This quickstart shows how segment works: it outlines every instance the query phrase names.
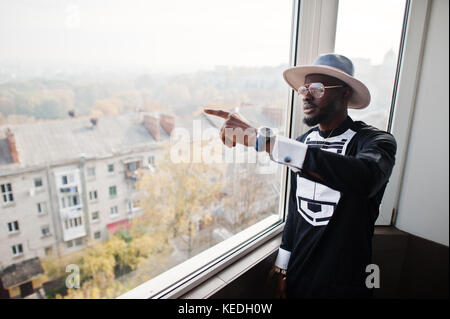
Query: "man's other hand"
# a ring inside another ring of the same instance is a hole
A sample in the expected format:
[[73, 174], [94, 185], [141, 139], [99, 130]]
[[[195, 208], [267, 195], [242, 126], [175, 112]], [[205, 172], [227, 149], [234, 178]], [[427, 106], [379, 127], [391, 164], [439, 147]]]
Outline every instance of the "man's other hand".
[[257, 129], [253, 127], [242, 119], [237, 113], [230, 112], [221, 110], [209, 109], [205, 108], [203, 113], [216, 116], [223, 118], [225, 121], [222, 126], [220, 130], [220, 135], [223, 143], [228, 147], [233, 147], [237, 144], [241, 144], [250, 147], [254, 147], [256, 142], [256, 137]]

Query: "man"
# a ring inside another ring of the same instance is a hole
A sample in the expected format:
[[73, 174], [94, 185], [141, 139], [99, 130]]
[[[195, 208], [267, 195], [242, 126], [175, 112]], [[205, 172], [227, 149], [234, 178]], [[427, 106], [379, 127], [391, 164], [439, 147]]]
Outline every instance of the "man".
[[372, 291], [366, 287], [366, 268], [371, 262], [371, 244], [375, 221], [379, 214], [379, 206], [395, 162], [396, 142], [392, 135], [361, 122], [352, 120], [348, 115], [347, 108], [362, 109], [370, 103], [370, 93], [365, 85], [354, 77], [353, 63], [343, 55], [327, 54], [318, 57], [312, 65], [293, 67], [284, 72], [284, 78], [293, 89], [303, 96], [304, 123], [310, 126], [318, 125], [294, 140], [281, 136], [274, 136], [269, 128], [255, 129], [240, 119], [238, 115], [218, 110], [205, 109], [205, 113], [220, 116], [226, 120], [221, 130], [222, 141], [230, 147], [240, 144], [256, 147], [258, 151], [267, 151], [273, 160], [290, 168], [290, 181], [289, 210], [274, 270], [277, 274], [279, 296], [294, 298], [345, 298], [370, 297]]

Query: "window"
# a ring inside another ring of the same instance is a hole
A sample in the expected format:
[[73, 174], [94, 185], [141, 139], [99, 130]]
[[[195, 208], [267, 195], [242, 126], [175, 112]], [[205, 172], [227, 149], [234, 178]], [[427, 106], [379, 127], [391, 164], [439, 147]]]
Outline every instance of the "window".
[[114, 164], [108, 164], [107, 169], [108, 173], [112, 174], [114, 171]]
[[66, 247], [68, 248], [72, 248], [74, 243], [73, 244], [73, 240], [70, 240], [66, 242]]
[[77, 217], [75, 218], [69, 218], [64, 221], [65, 228], [68, 229], [81, 226], [83, 225], [82, 221], [82, 217]]
[[34, 178], [34, 187], [37, 188], [41, 188], [43, 186], [43, 182], [42, 178], [38, 177], [39, 178]]
[[62, 185], [65, 185], [70, 184], [75, 182], [75, 176], [73, 174], [70, 174], [66, 175], [62, 175], [61, 177], [61, 181]]
[[135, 199], [128, 202], [129, 214], [130, 212], [130, 214], [135, 211], [140, 209], [140, 204], [139, 199]]
[[17, 244], [12, 246], [11, 247], [13, 256], [16, 257], [23, 255], [23, 248], [22, 244]]
[[100, 239], [101, 237], [101, 231], [98, 231], [94, 233], [94, 239]]
[[[285, 132], [289, 104], [288, 87], [282, 77], [282, 71], [290, 65], [293, 6], [291, 1], [262, 0], [257, 3], [237, 0], [164, 1], [121, 0], [114, 2], [100, 0], [100, 6], [92, 6], [79, 2], [61, 5], [59, 9], [43, 6], [36, 18], [14, 2], [2, 7], [8, 32], [1, 40], [5, 48], [0, 59], [6, 102], [12, 106], [0, 111], [7, 121], [19, 113], [28, 120], [21, 125], [23, 132], [15, 132], [18, 140], [28, 139], [30, 162], [62, 172], [56, 175], [58, 187], [79, 187], [78, 197], [71, 193], [57, 193], [55, 203], [47, 202], [49, 214], [54, 213], [55, 228], [69, 229], [70, 238], [76, 237], [83, 222], [74, 218], [81, 210], [82, 200], [79, 196], [85, 190], [88, 200], [98, 200], [98, 210], [110, 207], [111, 220], [107, 223], [108, 235], [102, 234], [103, 239], [120, 237], [127, 246], [138, 240], [164, 243], [164, 247], [145, 247], [146, 251], [136, 252], [137, 256], [145, 255], [157, 265], [151, 272], [144, 267], [135, 269], [134, 256], [126, 259], [133, 270], [130, 286], [138, 286], [144, 278], [151, 278], [168, 270], [166, 265], [177, 265], [225, 242], [220, 255], [205, 259], [204, 263], [215, 262], [256, 235], [280, 224], [283, 218], [279, 208], [284, 205], [285, 169], [271, 166], [267, 156], [258, 156], [255, 151], [238, 148], [228, 152], [216, 137], [222, 123], [203, 114], [199, 107], [224, 105], [228, 110], [238, 112], [251, 121], [254, 126], [271, 126], [281, 133]], [[193, 159], [185, 165], [166, 158], [174, 130], [174, 125], [189, 132], [189, 147], [199, 141], [208, 143], [222, 156], [232, 155], [232, 161], [213, 165], [204, 160]], [[240, 155], [258, 158], [240, 171], [233, 170]], [[124, 235], [129, 224], [139, 226], [141, 238]], [[55, 245], [76, 246], [75, 241], [65, 241], [54, 234]], [[46, 154], [34, 151], [30, 145], [39, 145], [39, 141], [49, 147]], [[109, 174], [121, 172], [125, 185], [115, 182]], [[30, 247], [40, 247], [39, 233], [35, 239], [30, 238]], [[67, 173], [81, 168], [86, 171], [75, 173], [72, 183]], [[89, 257], [91, 246], [76, 252]], [[257, 204], [263, 199], [271, 203], [267, 207]], [[256, 187], [263, 190], [255, 195], [249, 191]], [[112, 289], [99, 289], [102, 297]], [[87, 189], [82, 179], [76, 184], [84, 174], [88, 183]], [[99, 215], [92, 213], [91, 220], [101, 219]], [[153, 171], [148, 167], [157, 164], [159, 169]], [[233, 205], [232, 197], [238, 198], [239, 204]], [[123, 280], [118, 274], [111, 282]], [[117, 209], [137, 212], [130, 215]], [[229, 242], [236, 236], [241, 242]], [[90, 116], [99, 118], [95, 125]], [[95, 178], [96, 186], [88, 185]], [[97, 163], [101, 172], [96, 175]], [[86, 279], [85, 286], [93, 285]]]
[[19, 232], [19, 225], [18, 221], [16, 221], [8, 223], [8, 232], [11, 234]]
[[53, 254], [53, 247], [51, 246], [46, 247], [44, 248], [44, 252], [46, 256], [52, 256]]
[[133, 172], [137, 170], [139, 167], [139, 162], [131, 162], [126, 164], [127, 169], [129, 172]]
[[99, 212], [97, 211], [93, 212], [91, 214], [91, 219], [94, 223], [94, 221], [98, 221], [99, 219]]
[[87, 170], [87, 174], [88, 178], [94, 178], [96, 174], [95, 169], [95, 167], [88, 167]]
[[44, 225], [46, 226], [42, 226], [41, 229], [41, 236], [43, 237], [47, 237], [51, 235], [50, 230], [50, 226], [48, 225]]
[[79, 195], [70, 195], [66, 197], [67, 206], [70, 207], [76, 206], [80, 204], [79, 197]]
[[80, 246], [83, 245], [84, 241], [83, 238], [79, 238], [75, 239], [75, 244], [76, 246]]
[[47, 206], [46, 202], [41, 202], [37, 203], [37, 211], [39, 215], [43, 215], [47, 213]]
[[109, 189], [109, 196], [111, 197], [115, 197], [117, 194], [117, 190], [116, 186], [110, 186]]
[[116, 206], [114, 206], [110, 208], [110, 216], [112, 217], [116, 217], [118, 214], [118, 207]]
[[3, 203], [12, 203], [14, 200], [12, 188], [11, 183], [7, 183], [5, 184], [0, 184], [0, 191], [1, 189]]
[[355, 120], [361, 120], [380, 129], [387, 130], [391, 111], [400, 44], [404, 19], [406, 0], [384, 0], [367, 2], [355, 0], [339, 0], [336, 34], [335, 52], [349, 57], [354, 63], [356, 77], [365, 83], [371, 93], [371, 103], [365, 110], [349, 110], [349, 115]]
[[91, 191], [89, 193], [89, 200], [92, 201], [97, 200], [98, 196], [97, 198], [97, 191], [95, 190]]

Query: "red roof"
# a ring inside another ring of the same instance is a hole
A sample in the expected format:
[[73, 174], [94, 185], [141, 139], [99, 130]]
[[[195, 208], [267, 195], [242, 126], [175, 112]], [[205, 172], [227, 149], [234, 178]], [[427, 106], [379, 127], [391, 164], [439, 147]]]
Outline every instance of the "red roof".
[[118, 221], [107, 225], [107, 227], [110, 232], [110, 233], [115, 234], [118, 230], [123, 229], [127, 229], [130, 227], [130, 223], [129, 220], [125, 219], [125, 220]]

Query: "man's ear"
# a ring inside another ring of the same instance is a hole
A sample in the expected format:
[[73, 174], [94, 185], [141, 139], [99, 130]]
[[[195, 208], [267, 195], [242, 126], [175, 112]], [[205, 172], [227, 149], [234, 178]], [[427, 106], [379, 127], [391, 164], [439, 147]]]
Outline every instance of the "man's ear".
[[351, 97], [353, 92], [351, 88], [349, 87], [345, 87], [345, 88], [343, 96], [344, 99], [349, 100]]

